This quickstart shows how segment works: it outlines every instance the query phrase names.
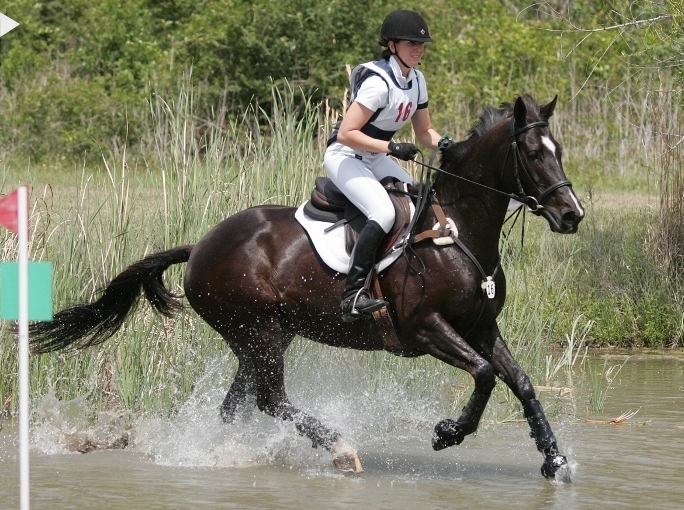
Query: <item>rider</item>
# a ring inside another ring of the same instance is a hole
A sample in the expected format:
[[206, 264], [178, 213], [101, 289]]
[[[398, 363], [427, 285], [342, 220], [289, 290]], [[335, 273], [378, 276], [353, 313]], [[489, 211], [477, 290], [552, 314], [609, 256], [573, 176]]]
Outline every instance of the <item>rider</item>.
[[375, 263], [376, 253], [385, 235], [392, 228], [395, 217], [394, 208], [387, 193], [379, 181], [389, 176], [408, 183], [413, 183], [412, 177], [387, 155], [406, 161], [413, 159], [419, 150], [413, 143], [391, 142], [394, 133], [410, 120], [416, 137], [426, 148], [437, 149], [440, 136], [431, 125], [426, 84], [423, 74], [416, 69], [424, 53], [424, 43], [432, 42], [426, 22], [418, 12], [407, 10], [398, 10], [388, 14], [382, 24], [379, 43], [385, 47], [381, 60], [361, 64], [353, 70], [350, 79], [352, 101], [343, 118], [336, 126], [329, 140], [324, 159], [324, 166], [329, 177], [346, 196], [368, 218], [353, 250], [341, 305], [344, 322], [353, 321], [385, 306], [386, 302], [380, 299], [371, 299], [367, 290], [366, 280]]

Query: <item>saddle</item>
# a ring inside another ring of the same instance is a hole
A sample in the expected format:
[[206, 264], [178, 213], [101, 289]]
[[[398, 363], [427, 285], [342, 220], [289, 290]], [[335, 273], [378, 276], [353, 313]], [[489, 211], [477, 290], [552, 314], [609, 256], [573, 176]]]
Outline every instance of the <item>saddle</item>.
[[[348, 199], [328, 177], [317, 177], [309, 200], [303, 205], [303, 213], [311, 219], [333, 224], [325, 229], [326, 233], [335, 228], [345, 227], [344, 242], [347, 254], [351, 254], [354, 245], [367, 220], [364, 214], [355, 206]], [[395, 210], [395, 221], [393, 227], [385, 237], [378, 252], [378, 259], [384, 257], [394, 246], [411, 221], [412, 204], [408, 195], [409, 191], [407, 184], [391, 177], [379, 181], [387, 191]], [[407, 355], [407, 351], [401, 344], [394, 326], [390, 312], [386, 307], [372, 313], [374, 320], [385, 349], [397, 355]], [[370, 291], [374, 297], [382, 299], [383, 295], [376, 271], [371, 271]]]
[[[395, 207], [395, 223], [378, 251], [378, 260], [387, 260], [393, 257], [398, 257], [396, 247], [403, 249], [403, 244], [414, 244], [430, 238], [436, 244], [443, 245], [453, 243], [457, 233], [454, 221], [446, 217], [437, 200], [433, 196], [429, 204], [438, 222], [432, 229], [416, 234], [407, 232], [412, 219], [411, 215], [415, 208], [409, 196], [418, 196], [418, 190], [396, 179], [389, 177], [381, 181]], [[340, 241], [339, 250], [344, 249], [349, 257], [360, 232], [366, 224], [366, 216], [354, 206], [328, 177], [317, 177], [309, 200], [298, 209], [295, 215], [301, 214], [306, 220], [328, 224], [321, 232], [328, 233], [337, 228], [344, 228], [344, 235], [336, 236]], [[402, 346], [394, 326], [391, 311], [386, 307], [373, 312], [374, 321], [385, 350], [401, 356], [414, 355]], [[372, 270], [369, 283], [369, 290], [374, 297], [380, 299], [385, 298], [376, 272]], [[398, 242], [402, 235], [411, 235], [407, 238]], [[316, 236], [311, 236], [312, 242], [316, 246]], [[298, 218], [303, 227], [307, 228], [307, 224]]]
[[[347, 198], [328, 177], [316, 177], [315, 186], [311, 193], [310, 199], [304, 206], [303, 212], [307, 216], [315, 220], [333, 223], [326, 231], [343, 226], [345, 230], [345, 246], [347, 253], [351, 254], [354, 245], [367, 220], [364, 214], [353, 204]], [[383, 256], [392, 249], [394, 245], [411, 220], [411, 202], [408, 195], [409, 191], [408, 185], [392, 177], [387, 177], [379, 182], [386, 190], [395, 209], [395, 222], [390, 232], [386, 235], [379, 251], [379, 256]]]

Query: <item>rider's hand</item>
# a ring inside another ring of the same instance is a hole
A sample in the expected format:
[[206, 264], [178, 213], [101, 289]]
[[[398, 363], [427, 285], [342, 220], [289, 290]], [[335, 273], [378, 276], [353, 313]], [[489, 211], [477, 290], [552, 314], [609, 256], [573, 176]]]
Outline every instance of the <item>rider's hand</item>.
[[390, 141], [388, 145], [389, 153], [390, 156], [393, 156], [401, 160], [406, 161], [413, 160], [418, 152], [419, 152], [419, 148], [415, 144], [409, 143], [399, 143]]
[[452, 138], [447, 135], [444, 135], [440, 140], [438, 144], [438, 149], [442, 151], [448, 148], [452, 145], [454, 144], [454, 142]]

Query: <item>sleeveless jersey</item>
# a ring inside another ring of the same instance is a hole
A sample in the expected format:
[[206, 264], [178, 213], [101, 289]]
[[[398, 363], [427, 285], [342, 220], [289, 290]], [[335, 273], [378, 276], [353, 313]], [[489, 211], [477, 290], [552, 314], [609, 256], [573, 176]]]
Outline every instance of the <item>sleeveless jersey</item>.
[[[376, 76], [383, 80], [387, 87], [387, 103], [375, 111], [367, 123], [360, 129], [363, 133], [376, 139], [389, 141], [397, 131], [411, 119], [416, 110], [428, 107], [427, 90], [423, 74], [415, 68], [411, 70], [404, 86], [399, 83], [394, 73], [389, 58], [357, 65], [350, 75], [351, 95], [352, 102], [355, 101], [364, 82], [372, 76]], [[328, 146], [336, 141], [341, 119], [339, 119], [335, 125], [332, 133], [328, 141]]]

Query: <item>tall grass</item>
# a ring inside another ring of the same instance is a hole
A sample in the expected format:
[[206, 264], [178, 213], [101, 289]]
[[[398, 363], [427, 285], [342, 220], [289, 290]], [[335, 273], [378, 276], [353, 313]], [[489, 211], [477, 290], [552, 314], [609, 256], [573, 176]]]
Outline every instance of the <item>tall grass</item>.
[[[596, 192], [657, 193], [656, 155], [661, 153], [660, 138], [664, 126], [675, 124], [680, 104], [674, 95], [666, 94], [666, 98], [662, 97], [662, 92], [676, 89], [674, 78], [666, 73], [635, 72], [628, 69], [620, 86], [609, 88], [593, 81], [580, 89], [582, 81], [577, 70], [571, 65], [563, 78], [573, 83], [571, 94], [560, 94], [551, 125], [554, 135], [564, 146], [564, 166], [576, 189]], [[470, 127], [480, 114], [483, 105], [473, 105], [468, 97], [458, 96], [459, 100], [450, 101], [450, 112], [434, 111], [431, 102], [431, 115], [438, 130], [447, 131], [457, 140], [465, 138]], [[531, 77], [529, 84], [515, 84], [525, 88], [512, 90], [509, 97], [502, 97], [501, 101], [512, 101], [518, 92], [530, 92], [542, 105], [553, 98], [553, 93], [546, 98], [539, 90], [556, 90], [557, 76], [548, 74], [542, 69], [539, 76]]]
[[[148, 137], [141, 144], [142, 152], [131, 155], [123, 146], [103, 157], [102, 170], [93, 174], [84, 169], [76, 187], [33, 187], [31, 258], [55, 261], [54, 299], [58, 310], [71, 303], [86, 301], [131, 262], [151, 252], [196, 241], [219, 220], [247, 207], [266, 203], [297, 205], [308, 195], [316, 175], [322, 175], [323, 141], [334, 113], [307, 102], [295, 101], [296, 89], [273, 87], [273, 110], [248, 109], [241, 118], [228, 121], [220, 108], [206, 117], [196, 111], [198, 90], [186, 85], [173, 99], [156, 96], [150, 105]], [[170, 414], [187, 398], [207, 362], [227, 353], [221, 338], [190, 311], [171, 320], [155, 316], [145, 304], [116, 337], [99, 348], [76, 354], [60, 353], [31, 358], [31, 393], [35, 396], [51, 393], [63, 400], [83, 397], [87, 414], [108, 408], [138, 413]], [[512, 351], [535, 384], [560, 384], [577, 359], [577, 354], [601, 321], [597, 314], [578, 306], [586, 297], [587, 277], [577, 276], [596, 260], [609, 260], [619, 239], [604, 237], [623, 216], [599, 216], [592, 208], [578, 235], [567, 239], [551, 234], [542, 219], [525, 218], [525, 249], [505, 244], [503, 266], [507, 273], [509, 299], [499, 323]], [[314, 366], [302, 361], [316, 356], [324, 362], [357, 365], [363, 385], [398, 384], [418, 396], [432, 388], [440, 388], [446, 412], [456, 412], [470, 393], [471, 381], [467, 375], [427, 357], [411, 360], [399, 359], [384, 353], [364, 353], [335, 350], [305, 341], [296, 341], [288, 352], [288, 367]], [[16, 347], [4, 324], [0, 328], [0, 404], [8, 413], [16, 409]], [[589, 139], [600, 138], [595, 131], [579, 135], [581, 121], [560, 110], [553, 129], [571, 154]], [[518, 404], [509, 392], [500, 385], [487, 416], [498, 422], [520, 415]], [[592, 175], [594, 160], [585, 153], [583, 167], [580, 156], [570, 158], [568, 177]], [[609, 148], [613, 157], [627, 148], [607, 140], [603, 147], [588, 144], [598, 160]], [[182, 266], [166, 271], [167, 286], [181, 294]], [[16, 250], [12, 236], [2, 233], [4, 259], [14, 258]], [[597, 104], [591, 114], [605, 124], [612, 112]], [[618, 116], [621, 126], [636, 137], [638, 130]], [[641, 178], [637, 169], [625, 169], [635, 181]], [[235, 360], [228, 354], [228, 370], [235, 370]], [[521, 225], [517, 226], [510, 239], [519, 239]], [[591, 301], [602, 302], [602, 294]]]
[[656, 160], [660, 187], [658, 218], [652, 238], [652, 244], [649, 251], [653, 258], [665, 271], [674, 285], [681, 281], [684, 274], [684, 183], [682, 143], [684, 135], [679, 116], [670, 114], [673, 103], [678, 104], [682, 98], [682, 91], [672, 92], [664, 87], [660, 94], [657, 112], [659, 127], [660, 157]]
[[[303, 112], [295, 112], [294, 90], [282, 95], [274, 90], [276, 106], [271, 113], [255, 109], [246, 112], [241, 122], [206, 127], [196, 116], [193, 88], [183, 88], [180, 94], [168, 102], [159, 97], [152, 106], [154, 159], [148, 156], [146, 167], [129, 166], [134, 159], [124, 150], [103, 160], [104, 173], [83, 176], [78, 187], [58, 189], [33, 187], [32, 193], [33, 211], [31, 217], [32, 231], [31, 258], [55, 261], [54, 297], [57, 308], [88, 300], [127, 265], [149, 252], [196, 241], [220, 220], [246, 207], [262, 203], [297, 204], [313, 181], [322, 160], [322, 149], [315, 142], [318, 131], [318, 110], [308, 103]], [[31, 361], [31, 389], [33, 396], [51, 392], [60, 399], [69, 399], [86, 394], [91, 413], [103, 408], [119, 408], [136, 412], [172, 412], [176, 404], [186, 399], [195, 380], [204, 370], [204, 363], [225, 352], [221, 338], [191, 313], [172, 319], [160, 319], [143, 306], [116, 337], [102, 347], [82, 353], [61, 353], [34, 357]], [[16, 408], [16, 351], [7, 327], [2, 325], [0, 400], [7, 412]], [[182, 267], [166, 272], [167, 284], [180, 294]], [[16, 246], [11, 235], [4, 233], [3, 258], [16, 258]], [[258, 128], [267, 118], [270, 122], [265, 132]]]

